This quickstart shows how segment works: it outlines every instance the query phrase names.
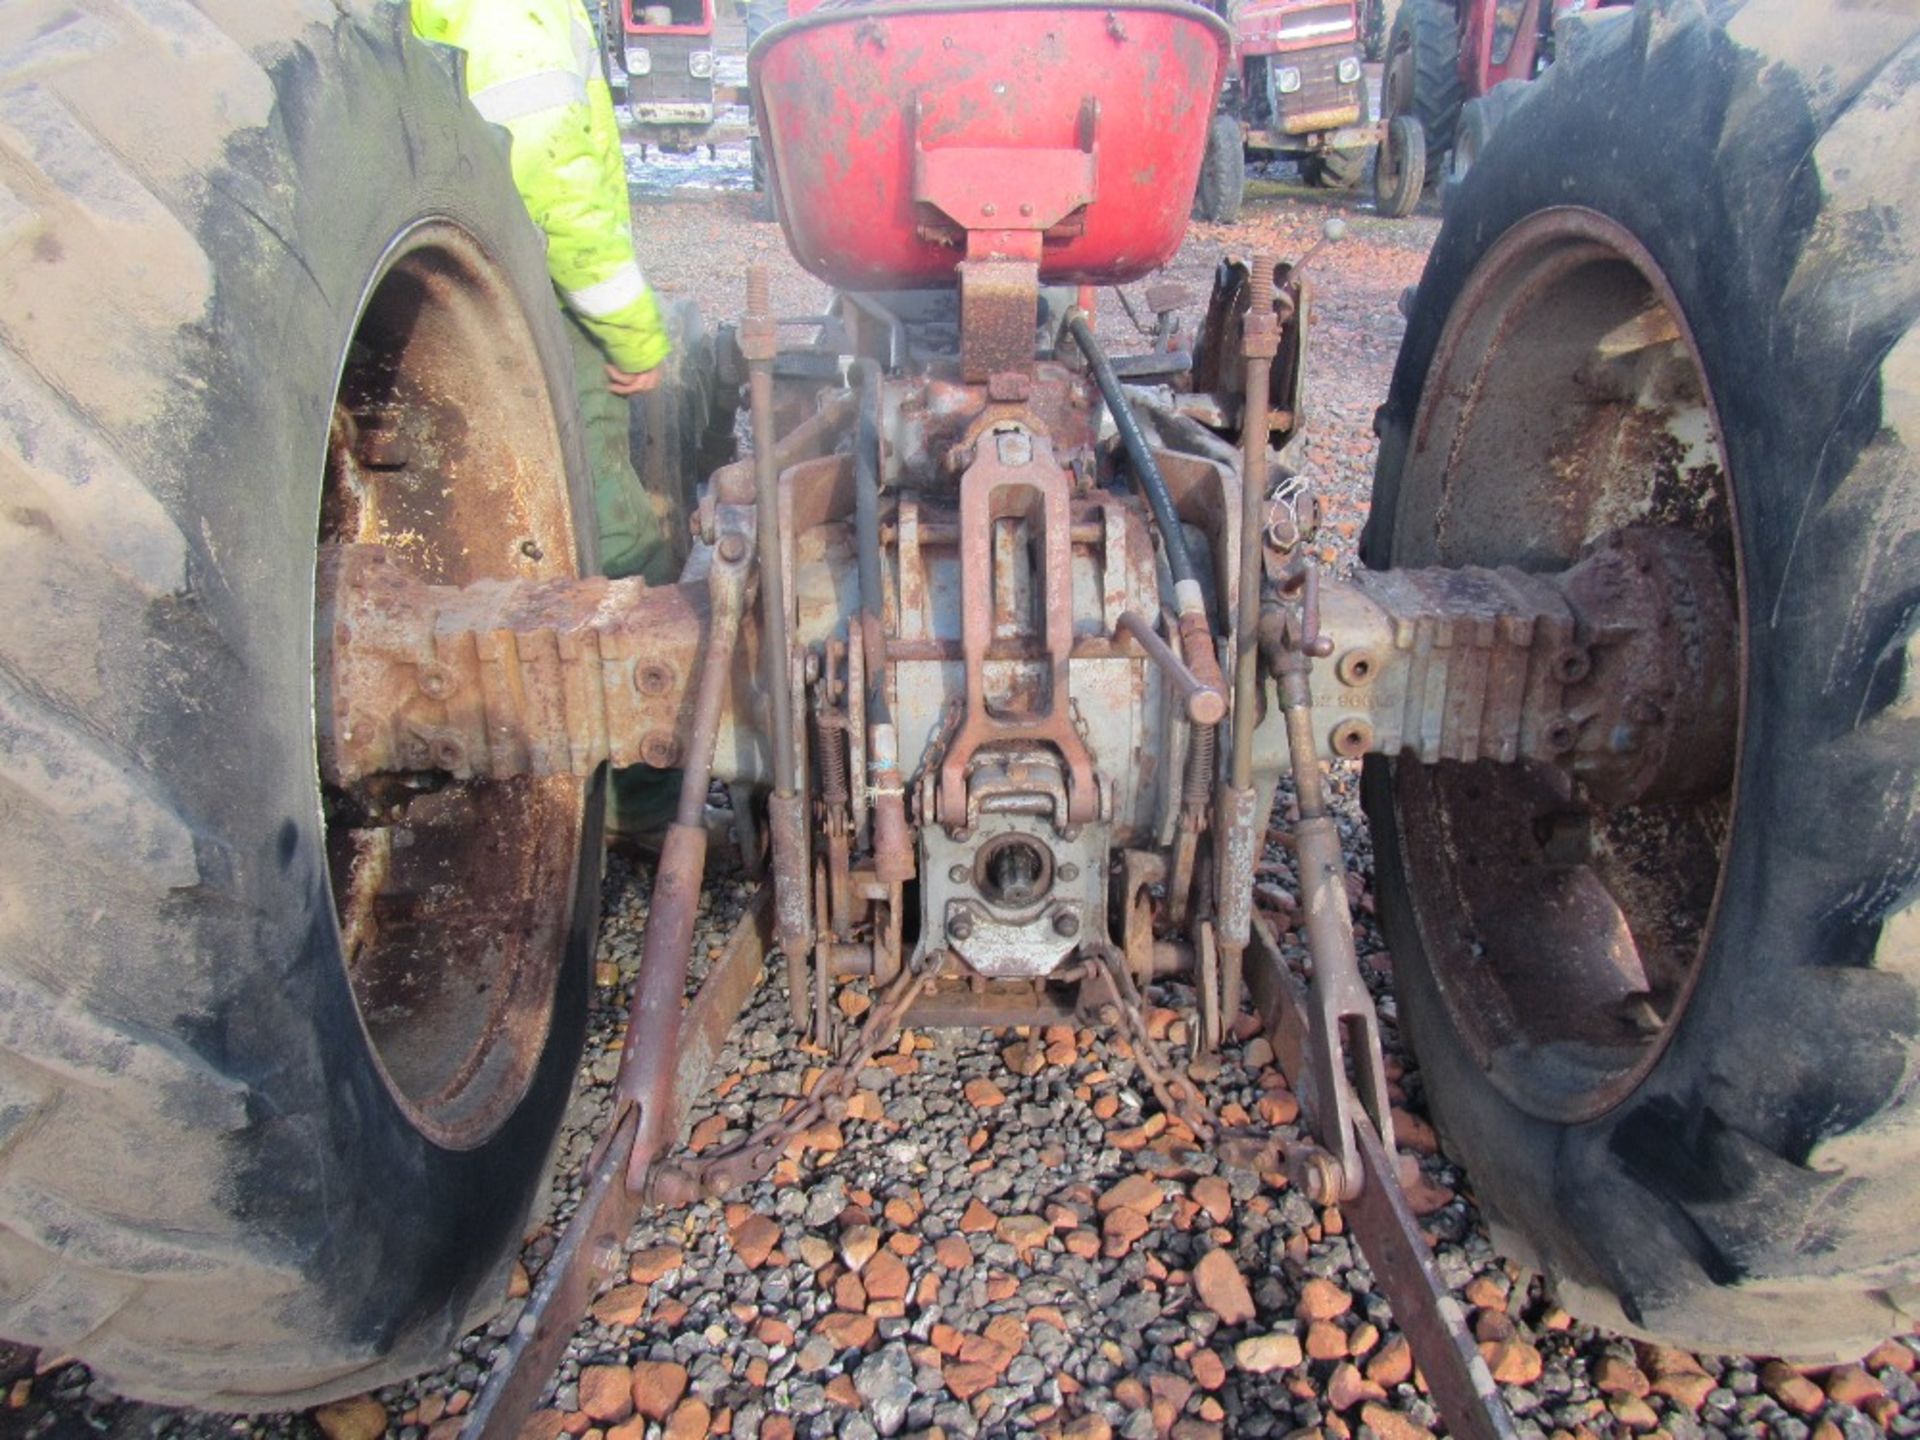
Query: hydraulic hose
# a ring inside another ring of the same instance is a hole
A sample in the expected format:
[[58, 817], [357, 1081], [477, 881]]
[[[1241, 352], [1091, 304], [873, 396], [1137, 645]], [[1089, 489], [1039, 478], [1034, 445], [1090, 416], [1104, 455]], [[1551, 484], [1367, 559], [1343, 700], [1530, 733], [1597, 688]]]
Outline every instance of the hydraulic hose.
[[1132, 409], [1123, 384], [1087, 322], [1085, 312], [1075, 309], [1068, 314], [1067, 327], [1087, 360], [1124, 445], [1135, 480], [1150, 505], [1162, 536], [1176, 588], [1189, 582], [1197, 588], [1198, 578], [1185, 542], [1185, 536], [1166, 483]]
[[855, 528], [861, 619], [870, 664], [876, 703], [884, 705], [884, 688], [879, 682], [880, 668], [876, 645], [883, 641], [882, 565], [879, 532], [880, 457], [879, 452], [880, 366], [872, 358], [860, 358], [852, 366], [858, 388], [858, 403], [854, 447]]
[[1201, 685], [1225, 698], [1225, 688], [1206, 611], [1204, 594], [1186, 544], [1184, 531], [1163, 476], [1137, 420], [1122, 383], [1094, 335], [1083, 310], [1070, 310], [1066, 326], [1086, 358], [1127, 452], [1131, 470], [1152, 511], [1163, 542], [1174, 581], [1174, 599], [1185, 662]]

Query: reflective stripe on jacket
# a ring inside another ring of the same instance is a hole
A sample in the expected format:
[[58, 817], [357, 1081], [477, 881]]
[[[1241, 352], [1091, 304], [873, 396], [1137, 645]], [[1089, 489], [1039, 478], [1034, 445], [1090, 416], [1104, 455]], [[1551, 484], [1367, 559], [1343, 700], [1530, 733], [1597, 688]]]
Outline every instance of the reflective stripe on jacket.
[[423, 39], [460, 48], [466, 55], [466, 82], [469, 100], [484, 118], [507, 129], [511, 136], [510, 163], [515, 184], [536, 225], [546, 234], [548, 271], [566, 303], [620, 369], [638, 373], [664, 360], [671, 347], [653, 295], [639, 268], [633, 247], [630, 204], [617, 127], [596, 41], [581, 0], [410, 0], [413, 29]]

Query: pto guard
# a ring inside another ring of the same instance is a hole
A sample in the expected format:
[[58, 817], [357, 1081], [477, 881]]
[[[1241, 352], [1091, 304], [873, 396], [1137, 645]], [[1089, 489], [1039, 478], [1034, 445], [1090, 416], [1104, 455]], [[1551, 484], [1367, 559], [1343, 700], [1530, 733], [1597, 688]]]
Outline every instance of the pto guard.
[[951, 285], [962, 259], [1035, 261], [1046, 283], [1118, 284], [1136, 279], [1170, 260], [1182, 239], [1229, 47], [1229, 31], [1215, 16], [1181, 0], [1086, 0], [853, 3], [829, 0], [815, 11], [768, 31], [749, 53], [749, 79], [789, 248], [804, 267], [833, 286], [860, 291]]

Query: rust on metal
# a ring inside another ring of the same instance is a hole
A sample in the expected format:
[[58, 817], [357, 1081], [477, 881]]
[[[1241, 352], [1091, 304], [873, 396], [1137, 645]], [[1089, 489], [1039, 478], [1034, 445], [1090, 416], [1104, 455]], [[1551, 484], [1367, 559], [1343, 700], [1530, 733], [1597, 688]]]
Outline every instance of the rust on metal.
[[1244, 788], [1222, 785], [1215, 800], [1215, 925], [1219, 954], [1220, 1013], [1226, 1020], [1238, 1014], [1242, 989], [1242, 958], [1250, 933], [1254, 871], [1264, 835], [1257, 791], [1250, 786]]
[[[1374, 753], [1409, 756], [1426, 763], [1530, 760], [1563, 765], [1594, 798], [1615, 805], [1674, 800], [1724, 787], [1731, 770], [1739, 702], [1734, 643], [1737, 619], [1732, 581], [1709, 543], [1682, 531], [1636, 527], [1610, 534], [1573, 568], [1550, 575], [1472, 567], [1369, 571], [1319, 587], [1317, 627], [1337, 662], [1315, 670], [1312, 700], [1323, 722], [1313, 739], [1324, 759]], [[1290, 608], [1274, 605], [1261, 617], [1261, 642], [1271, 666], [1286, 649]]]
[[628, 1167], [631, 1186], [640, 1188], [646, 1169], [672, 1139], [671, 1099], [679, 1057], [679, 1032], [686, 977], [709, 843], [704, 815], [722, 706], [731, 681], [733, 656], [745, 618], [749, 547], [741, 528], [750, 523], [753, 512], [730, 507], [722, 518], [733, 523], [721, 536], [740, 539], [741, 545], [717, 547], [709, 572], [710, 622], [698, 680], [676, 814], [668, 829], [654, 877], [640, 965], [615, 1092], [616, 1104], [637, 1110], [639, 1117]]
[[961, 290], [962, 372], [967, 380], [983, 382], [1033, 365], [1036, 335], [1036, 304], [1039, 292], [1037, 259], [969, 258], [958, 266]]
[[[1353, 1151], [1357, 1168], [1355, 1194], [1340, 1204], [1404, 1331], [1450, 1433], [1476, 1440], [1513, 1440], [1517, 1429], [1467, 1325], [1467, 1317], [1436, 1271], [1426, 1237], [1409, 1208], [1400, 1183], [1394, 1151], [1380, 1138], [1342, 1074], [1336, 1081], [1348, 1094], [1346, 1109], [1353, 1117]], [[1292, 973], [1265, 921], [1256, 920], [1248, 957], [1248, 985], [1285, 1073], [1299, 1085], [1306, 1073], [1311, 1002], [1302, 983]], [[1300, 1085], [1301, 1100], [1317, 1134], [1324, 1116], [1319, 1098]], [[1320, 1185], [1342, 1185], [1343, 1178], [1326, 1169]], [[1312, 1169], [1322, 1158], [1308, 1154], [1301, 1168]]]
[[[1314, 732], [1307, 658], [1289, 652], [1276, 667], [1299, 815], [1293, 834], [1306, 939], [1314, 967], [1308, 1022], [1306, 1066], [1300, 1076], [1303, 1106], [1311, 1094], [1316, 1111], [1315, 1133], [1337, 1163], [1342, 1199], [1357, 1194], [1364, 1181], [1355, 1132], [1357, 1117], [1366, 1116], [1391, 1152], [1393, 1133], [1378, 1014], [1359, 970], [1346, 885], [1346, 865], [1337, 828], [1327, 809]], [[1348, 1080], [1349, 1063], [1357, 1084], [1359, 1108], [1351, 1103], [1355, 1088]]]
[[[1085, 824], [1097, 818], [1098, 796], [1091, 758], [1070, 711], [1070, 668], [1074, 628], [1068, 479], [1044, 438], [1009, 429], [985, 437], [961, 482], [960, 502], [963, 648], [965, 657], [966, 709], [960, 728], [949, 743], [939, 772], [939, 819], [948, 826], [965, 826], [969, 809], [967, 767], [975, 752], [990, 741], [1039, 740], [1055, 746], [1068, 768], [1067, 812], [1070, 823]], [[1042, 693], [1033, 694], [1017, 709], [996, 709], [989, 704], [986, 664], [993, 639], [995, 565], [991, 546], [997, 520], [1022, 518], [1039, 529], [1044, 635], [1048, 658]]]
[[1157, 666], [1182, 700], [1185, 713], [1191, 724], [1214, 725], [1226, 716], [1226, 697], [1220, 688], [1208, 686], [1162, 638], [1147, 619], [1133, 610], [1122, 611], [1114, 639], [1122, 629], [1137, 642], [1146, 654]]
[[479, 580], [464, 586], [430, 585], [411, 576], [382, 546], [323, 546], [318, 569], [318, 625], [323, 641], [318, 680], [318, 747], [322, 777], [332, 784], [348, 785], [388, 773], [439, 770], [456, 776], [589, 775], [600, 765], [646, 763], [648, 736], [677, 737], [686, 721], [686, 695], [668, 677], [692, 673], [709, 609], [703, 583], [650, 587], [638, 579]]
[[803, 795], [775, 793], [768, 797], [768, 825], [774, 858], [774, 932], [788, 970], [790, 1011], [797, 1024], [806, 1022], [809, 1001], [806, 960], [812, 943], [812, 879], [807, 861], [810, 843], [810, 820], [808, 803]]
[[1742, 615], [1741, 549], [1732, 541], [1740, 495], [1717, 398], [1685, 310], [1656, 258], [1630, 232], [1595, 211], [1563, 206], [1518, 223], [1486, 249], [1452, 307], [1415, 414], [1396, 507], [1370, 521], [1369, 558], [1405, 567], [1566, 569], [1565, 600], [1592, 623], [1572, 652], [1554, 658], [1566, 700], [1539, 718], [1538, 743], [1555, 763], [1499, 767], [1393, 763], [1388, 791], [1414, 920], [1454, 1032], [1509, 1104], [1560, 1123], [1585, 1123], [1634, 1095], [1685, 1021], [1712, 941], [1740, 800], [1730, 777], [1739, 749], [1742, 636], [1765, 633], [1765, 616]]
[[[471, 1440], [514, 1440], [541, 1397], [595, 1292], [614, 1278], [601, 1263], [603, 1255], [621, 1252], [646, 1199], [630, 1185], [627, 1162], [636, 1132], [636, 1111], [625, 1107], [595, 1149], [579, 1205], [534, 1286], [526, 1306], [482, 1387], [463, 1432]], [[769, 936], [770, 897], [764, 888], [755, 895], [678, 1026], [681, 1048], [672, 1090], [672, 1133], [681, 1130], [696, 1101], [707, 1093], [713, 1063], [762, 974]]]

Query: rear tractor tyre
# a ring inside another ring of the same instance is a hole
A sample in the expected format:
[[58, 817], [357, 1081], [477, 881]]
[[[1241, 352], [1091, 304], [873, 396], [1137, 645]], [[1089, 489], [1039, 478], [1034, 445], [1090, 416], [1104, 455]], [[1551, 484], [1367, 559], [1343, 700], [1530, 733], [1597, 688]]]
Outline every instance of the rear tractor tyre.
[[1441, 192], [1443, 207], [1451, 207], [1453, 193], [1478, 161], [1497, 130], [1504, 126], [1515, 106], [1525, 95], [1527, 83], [1519, 81], [1506, 81], [1496, 86], [1485, 95], [1469, 100], [1462, 106]]
[[775, 26], [785, 22], [789, 17], [789, 0], [748, 0], [743, 9], [746, 44], [750, 50], [763, 34]]
[[376, 794], [324, 791], [316, 771], [316, 544], [382, 541], [400, 564], [436, 581], [579, 575], [596, 549], [567, 345], [536, 234], [514, 194], [503, 142], [466, 105], [447, 58], [410, 39], [404, 6], [349, 10], [262, 0], [236, 35], [217, 27], [222, 10], [20, 0], [23, 50], [9, 61], [4, 161], [29, 216], [0, 255], [0, 536], [0, 914], [0, 1335], [84, 1360], [121, 1393], [227, 1411], [291, 1407], [375, 1387], [443, 1361], [462, 1334], [497, 1309], [563, 1115], [582, 1043], [598, 889], [599, 791], [574, 780], [397, 784]]
[[1382, 114], [1388, 120], [1407, 114], [1419, 123], [1424, 139], [1423, 184], [1437, 184], [1454, 141], [1462, 101], [1458, 20], [1452, 0], [1404, 0], [1393, 20], [1384, 68]]
[[1365, 59], [1370, 62], [1381, 62], [1385, 57], [1387, 44], [1389, 0], [1361, 0], [1360, 30]]
[[663, 302], [663, 314], [673, 345], [659, 382], [633, 404], [630, 435], [634, 465], [649, 496], [667, 497], [671, 508], [670, 526], [678, 547], [684, 549], [699, 488], [712, 471], [735, 458], [739, 388], [724, 385], [715, 337], [707, 331], [696, 303], [683, 298]]
[[1238, 222], [1244, 199], [1246, 176], [1245, 150], [1240, 123], [1231, 115], [1217, 114], [1209, 125], [1193, 208], [1194, 217], [1211, 223], [1232, 224]]
[[1912, 1200], [1920, 1155], [1920, 660], [1920, 273], [1902, 260], [1920, 241], [1920, 192], [1899, 180], [1920, 158], [1920, 18], [1887, 23], [1831, 2], [1780, 27], [1762, 7], [1716, 7], [1723, 29], [1685, 1], [1640, 9], [1549, 71], [1526, 102], [1528, 144], [1494, 144], [1460, 187], [1418, 288], [1381, 426], [1381, 453], [1364, 556], [1369, 565], [1565, 566], [1624, 526], [1652, 527], [1719, 555], [1728, 620], [1717, 641], [1682, 604], [1669, 610], [1677, 643], [1699, 643], [1739, 703], [1737, 734], [1658, 802], [1608, 805], [1529, 767], [1369, 759], [1362, 787], [1375, 841], [1380, 916], [1394, 955], [1400, 1012], [1430, 1105], [1505, 1253], [1553, 1277], [1569, 1309], [1607, 1327], [1701, 1350], [1847, 1359], [1913, 1324], [1920, 1266]]
[[[759, 115], [754, 116], [756, 131], [750, 140], [751, 185], [756, 197], [753, 207], [753, 219], [771, 222], [779, 217], [769, 188], [763, 137], [758, 133]], [[764, 33], [789, 19], [789, 0], [748, 0], [744, 7], [745, 38], [749, 51]]]

